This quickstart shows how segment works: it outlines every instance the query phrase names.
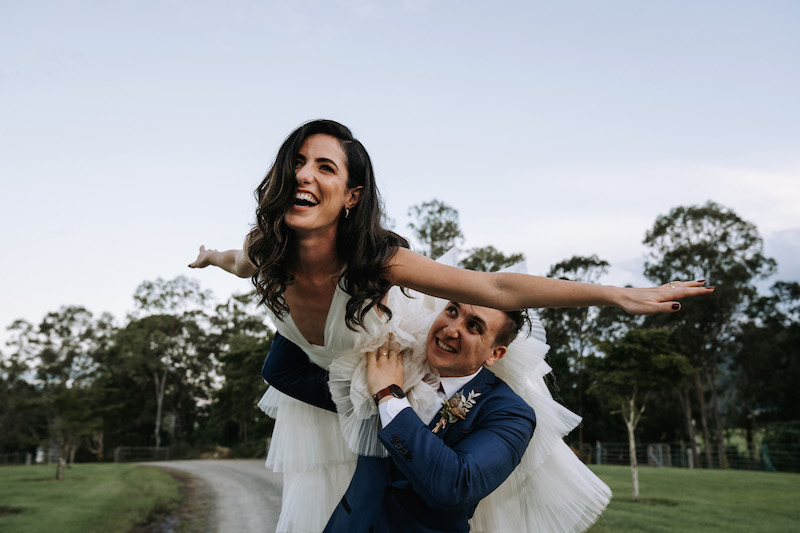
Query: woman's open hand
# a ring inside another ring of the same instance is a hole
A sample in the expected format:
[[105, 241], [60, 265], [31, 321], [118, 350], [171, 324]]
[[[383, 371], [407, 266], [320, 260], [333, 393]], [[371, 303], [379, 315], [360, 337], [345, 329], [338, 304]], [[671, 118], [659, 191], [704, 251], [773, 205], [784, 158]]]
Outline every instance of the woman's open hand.
[[689, 297], [710, 294], [715, 288], [704, 286], [705, 281], [676, 281], [667, 283], [658, 287], [646, 288], [624, 288], [620, 289], [619, 307], [631, 314], [637, 314], [672, 313], [680, 310], [681, 306], [678, 300]]
[[211, 259], [219, 251], [212, 249], [206, 249], [204, 245], [201, 245], [196, 260], [188, 265], [191, 268], [204, 268], [212, 264]]

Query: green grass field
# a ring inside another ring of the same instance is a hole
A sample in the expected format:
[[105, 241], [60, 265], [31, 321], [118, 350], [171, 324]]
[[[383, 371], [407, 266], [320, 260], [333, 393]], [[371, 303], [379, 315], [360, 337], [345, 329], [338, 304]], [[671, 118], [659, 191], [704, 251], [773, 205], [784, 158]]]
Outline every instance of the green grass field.
[[605, 532], [716, 532], [787, 532], [800, 531], [800, 475], [743, 471], [694, 470], [671, 468], [639, 468], [640, 503], [631, 502], [631, 476], [629, 467], [609, 466], [592, 466], [593, 470], [610, 486], [614, 493], [613, 500], [604, 514], [590, 531], [594, 533]]
[[178, 484], [166, 473], [158, 469], [129, 464], [78, 464], [66, 471], [64, 481], [54, 481], [55, 466], [12, 466], [0, 468], [0, 530], [4, 533], [32, 533], [47, 532], [70, 533], [91, 533], [128, 532], [154, 515], [177, 507], [180, 499]]
[[[781, 532], [800, 531], [800, 475], [739, 471], [709, 471], [701, 470], [640, 468], [641, 502], [631, 503], [630, 471], [627, 467], [601, 466], [592, 468], [614, 490], [614, 500], [590, 532]], [[54, 532], [60, 533], [127, 532], [145, 523], [154, 515], [176, 508], [180, 499], [177, 482], [161, 470], [129, 464], [80, 464], [67, 471], [65, 481], [54, 481], [55, 466], [21, 466], [0, 468], [0, 530], [4, 533], [25, 533]]]

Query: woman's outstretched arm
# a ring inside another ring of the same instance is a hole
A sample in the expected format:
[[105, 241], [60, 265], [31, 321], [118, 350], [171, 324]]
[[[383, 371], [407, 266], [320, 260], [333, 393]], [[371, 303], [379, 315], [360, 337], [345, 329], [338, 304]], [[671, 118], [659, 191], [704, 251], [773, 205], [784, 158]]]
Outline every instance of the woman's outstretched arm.
[[245, 241], [242, 249], [234, 249], [221, 252], [213, 249], [206, 249], [205, 246], [201, 246], [196, 260], [188, 265], [191, 268], [204, 268], [210, 265], [219, 267], [239, 277], [246, 278], [251, 277], [255, 272], [256, 267], [250, 260], [246, 252], [249, 244], [249, 234]]
[[394, 284], [435, 296], [461, 302], [507, 310], [530, 308], [604, 306], [615, 306], [633, 314], [669, 313], [680, 310], [679, 299], [711, 293], [714, 287], [704, 287], [702, 281], [681, 281], [650, 288], [626, 288], [574, 282], [530, 275], [510, 273], [481, 273], [444, 265], [406, 249], [399, 247], [387, 266], [386, 275], [388, 280]]

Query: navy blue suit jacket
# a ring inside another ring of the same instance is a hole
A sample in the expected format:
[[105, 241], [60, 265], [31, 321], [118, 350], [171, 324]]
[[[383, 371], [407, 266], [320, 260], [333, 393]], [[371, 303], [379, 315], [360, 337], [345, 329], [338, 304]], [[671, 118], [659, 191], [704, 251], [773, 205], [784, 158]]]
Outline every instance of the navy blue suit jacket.
[[[480, 394], [466, 418], [446, 426], [436, 434], [431, 431], [438, 417], [426, 425], [412, 409], [404, 409], [377, 436], [389, 453], [389, 458], [359, 456], [355, 473], [350, 485], [325, 529], [328, 533], [389, 532], [469, 532], [469, 521], [479, 501], [499, 486], [519, 463], [536, 427], [534, 411], [502, 381], [485, 368], [463, 388], [465, 395], [474, 390]], [[310, 362], [302, 349], [277, 334], [261, 373], [268, 382], [282, 392], [318, 407], [335, 410], [327, 385], [327, 372]]]

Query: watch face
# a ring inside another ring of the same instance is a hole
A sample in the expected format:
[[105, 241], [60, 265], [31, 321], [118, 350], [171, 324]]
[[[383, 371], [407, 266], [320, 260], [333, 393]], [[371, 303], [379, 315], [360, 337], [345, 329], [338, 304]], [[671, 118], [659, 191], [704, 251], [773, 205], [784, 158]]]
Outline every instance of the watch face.
[[390, 391], [392, 395], [398, 398], [404, 398], [405, 394], [403, 390], [398, 385], [394, 384], [390, 385]]

